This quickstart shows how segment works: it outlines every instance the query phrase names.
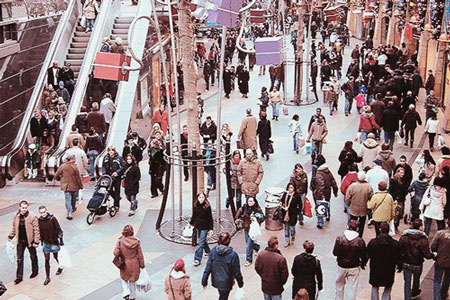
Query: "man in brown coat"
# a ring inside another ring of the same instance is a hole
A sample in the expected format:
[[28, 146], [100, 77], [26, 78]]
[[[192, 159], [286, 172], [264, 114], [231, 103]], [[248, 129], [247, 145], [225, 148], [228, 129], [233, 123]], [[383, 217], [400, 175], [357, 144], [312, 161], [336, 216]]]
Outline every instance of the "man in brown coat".
[[103, 113], [99, 111], [99, 105], [97, 102], [93, 102], [95, 103], [92, 103], [92, 111], [88, 113], [87, 118], [87, 126], [90, 130], [92, 127], [99, 136], [101, 141], [103, 142], [103, 138], [105, 134], [107, 131], [107, 127], [104, 115]]
[[79, 190], [83, 189], [83, 185], [81, 181], [81, 177], [78, 169], [75, 163], [76, 159], [74, 155], [68, 155], [64, 164], [60, 166], [55, 175], [55, 180], [61, 180], [60, 185], [61, 190], [64, 191], [65, 197], [65, 204], [67, 211], [67, 219], [72, 221], [72, 213], [77, 210], [76, 206], [76, 202], [79, 196]]
[[28, 203], [25, 199], [19, 202], [19, 211], [14, 215], [12, 229], [8, 236], [8, 240], [11, 240], [15, 237], [17, 237], [17, 268], [15, 284], [19, 284], [23, 279], [23, 264], [25, 247], [27, 248], [30, 255], [32, 267], [32, 273], [29, 278], [35, 278], [38, 274], [38, 260], [36, 252], [36, 247], [38, 247], [40, 243], [40, 236], [39, 225], [37, 217], [28, 211]]
[[286, 258], [281, 253], [278, 249], [279, 246], [277, 237], [273, 236], [268, 240], [268, 247], [261, 253], [257, 257], [255, 264], [255, 269], [261, 278], [262, 282], [262, 289], [265, 299], [281, 299], [281, 295], [284, 290], [283, 286], [287, 281], [289, 274]]
[[360, 171], [358, 174], [358, 180], [350, 185], [346, 192], [345, 197], [345, 202], [350, 208], [350, 219], [355, 220], [359, 220], [359, 230], [358, 228], [359, 237], [363, 238], [363, 234], [367, 213], [367, 203], [373, 195], [373, 190], [371, 186], [365, 179], [366, 176], [364, 171]]
[[246, 111], [247, 116], [242, 120], [239, 132], [237, 138], [237, 139], [242, 141], [243, 145], [243, 149], [252, 149], [256, 156], [257, 140], [257, 118], [252, 115], [252, 111], [248, 108]]
[[245, 159], [240, 161], [237, 172], [238, 180], [241, 186], [241, 190], [248, 200], [248, 197], [257, 195], [259, 191], [259, 185], [262, 180], [264, 173], [263, 168], [261, 163], [258, 159], [254, 157], [252, 149], [247, 149], [245, 155]]

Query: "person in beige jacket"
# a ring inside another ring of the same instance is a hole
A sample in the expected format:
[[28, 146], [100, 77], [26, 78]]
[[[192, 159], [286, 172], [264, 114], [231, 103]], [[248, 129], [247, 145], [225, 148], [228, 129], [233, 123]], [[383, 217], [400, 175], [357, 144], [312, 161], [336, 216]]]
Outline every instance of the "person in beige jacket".
[[16, 237], [17, 245], [17, 268], [15, 284], [19, 284], [23, 279], [23, 264], [25, 247], [28, 250], [30, 255], [32, 267], [32, 273], [29, 278], [33, 278], [37, 276], [39, 271], [37, 254], [36, 253], [36, 249], [40, 243], [40, 236], [39, 223], [37, 217], [27, 210], [29, 205], [25, 199], [19, 202], [19, 211], [14, 215], [12, 229], [8, 236], [8, 240], [11, 240]]
[[394, 219], [395, 215], [395, 207], [393, 199], [391, 195], [387, 191], [387, 182], [381, 181], [378, 185], [378, 189], [379, 191], [375, 193], [367, 204], [367, 208], [372, 210], [372, 214], [373, 214], [372, 218], [374, 222], [376, 235], [378, 236], [380, 233], [380, 226], [382, 222], [389, 222]]
[[241, 190], [248, 200], [248, 197], [257, 195], [259, 191], [259, 185], [261, 182], [264, 174], [263, 167], [261, 163], [258, 159], [254, 157], [252, 149], [247, 149], [245, 155], [245, 159], [240, 161], [237, 172], [238, 180], [241, 186]]
[[317, 155], [322, 153], [322, 148], [324, 141], [324, 140], [328, 133], [327, 126], [322, 115], [320, 115], [314, 122], [311, 126], [309, 130], [308, 138], [307, 138], [306, 142], [311, 142], [311, 148], [312, 152], [311, 153], [312, 160], [314, 163], [315, 158]]
[[256, 156], [257, 140], [257, 121], [256, 117], [252, 115], [252, 111], [249, 107], [246, 111], [247, 116], [242, 120], [239, 132], [237, 138], [238, 140], [242, 141], [243, 145], [243, 149], [252, 149]]
[[191, 296], [192, 292], [191, 288], [190, 277], [186, 273], [185, 268], [185, 264], [183, 259], [178, 259], [175, 263], [169, 274], [165, 280], [165, 292], [168, 296], [168, 300], [192, 300]]

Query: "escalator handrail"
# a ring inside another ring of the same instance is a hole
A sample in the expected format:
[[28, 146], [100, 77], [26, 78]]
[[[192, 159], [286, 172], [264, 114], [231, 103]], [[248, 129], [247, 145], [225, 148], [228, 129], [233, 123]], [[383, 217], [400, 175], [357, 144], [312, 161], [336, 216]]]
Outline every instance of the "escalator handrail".
[[100, 48], [102, 40], [105, 35], [105, 28], [109, 19], [110, 18], [115, 16], [118, 9], [120, 9], [120, 0], [103, 0], [100, 7], [100, 12], [95, 21], [95, 25], [91, 35], [89, 41], [78, 76], [77, 81], [69, 107], [65, 119], [58, 144], [51, 156], [57, 156], [47, 161], [57, 164], [45, 167], [51, 171], [47, 175], [48, 180], [53, 180], [53, 170], [57, 169], [61, 163], [61, 160], [65, 152], [65, 145], [66, 137], [70, 134], [72, 125], [75, 123], [76, 116], [80, 110], [90, 78], [91, 73], [96, 55]]
[[75, 8], [79, 8], [79, 0], [71, 0], [69, 3], [67, 8], [59, 22], [56, 30], [37, 79], [34, 89], [30, 97], [30, 101], [21, 123], [19, 130], [12, 148], [7, 154], [0, 158], [0, 167], [2, 175], [12, 179], [16, 174], [9, 174], [9, 167], [11, 164], [11, 159], [17, 152], [21, 151], [27, 139], [29, 130], [30, 122], [35, 109], [39, 103], [45, 84], [47, 74], [47, 70], [51, 65], [61, 40], [63, 37], [66, 27], [70, 20]]

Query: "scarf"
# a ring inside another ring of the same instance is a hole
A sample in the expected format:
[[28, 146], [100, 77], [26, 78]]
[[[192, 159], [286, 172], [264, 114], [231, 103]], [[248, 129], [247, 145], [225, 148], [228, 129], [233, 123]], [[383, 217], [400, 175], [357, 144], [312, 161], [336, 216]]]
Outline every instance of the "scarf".
[[232, 159], [235, 164], [239, 164], [241, 159], [239, 158], [237, 158], [233, 157]]

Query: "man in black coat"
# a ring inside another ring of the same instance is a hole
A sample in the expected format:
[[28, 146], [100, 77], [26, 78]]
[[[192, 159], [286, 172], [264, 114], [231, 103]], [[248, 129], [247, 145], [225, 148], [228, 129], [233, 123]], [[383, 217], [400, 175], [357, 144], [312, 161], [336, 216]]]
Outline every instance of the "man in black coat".
[[216, 139], [217, 135], [217, 127], [210, 116], [206, 116], [206, 121], [201, 125], [200, 130], [200, 134], [203, 138], [203, 142], [206, 144], [210, 139], [214, 143]]
[[[183, 160], [188, 158], [188, 129], [187, 125], [183, 125], [183, 131], [180, 135], [181, 145], [181, 155], [183, 159]], [[183, 161], [183, 165], [184, 181], [188, 181], [189, 179], [189, 172], [188, 163]]]
[[424, 87], [423, 86], [423, 80], [421, 76], [418, 71], [417, 69], [412, 76], [413, 94], [413, 95], [417, 97], [419, 93], [420, 88]]
[[390, 299], [391, 290], [394, 282], [395, 268], [400, 272], [403, 268], [401, 258], [401, 251], [399, 242], [393, 239], [389, 234], [389, 224], [383, 222], [380, 226], [381, 234], [374, 238], [368, 243], [367, 250], [368, 257], [370, 260], [370, 273], [369, 282], [372, 286], [371, 299], [378, 299], [379, 288], [384, 287], [382, 299]]
[[392, 152], [395, 138], [395, 132], [398, 131], [399, 127], [399, 117], [397, 112], [394, 107], [394, 102], [389, 100], [387, 109], [383, 112], [381, 124], [380, 124], [384, 131], [384, 139], [386, 143], [389, 143], [390, 149]]
[[53, 64], [53, 66], [47, 70], [47, 83], [50, 84], [56, 89], [60, 80], [60, 78], [62, 71], [60, 67], [58, 65], [58, 61], [54, 61]]
[[75, 85], [74, 77], [74, 73], [72, 69], [71, 68], [71, 64], [67, 62], [66, 61], [64, 68], [62, 68], [60, 75], [60, 80], [63, 81], [64, 85], [64, 86], [68, 91], [70, 96], [72, 96], [74, 89], [74, 83]]
[[428, 72], [428, 77], [425, 84], [426, 93], [427, 97], [429, 95], [431, 90], [434, 90], [435, 80], [435, 76], [434, 78], [433, 72], [434, 71], [430, 70]]
[[34, 115], [31, 119], [30, 124], [30, 130], [32, 137], [36, 137], [40, 139], [43, 135], [43, 131], [48, 127], [47, 119], [41, 115], [41, 113], [39, 109], [35, 109], [34, 111]]

